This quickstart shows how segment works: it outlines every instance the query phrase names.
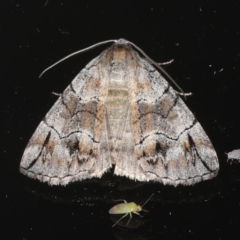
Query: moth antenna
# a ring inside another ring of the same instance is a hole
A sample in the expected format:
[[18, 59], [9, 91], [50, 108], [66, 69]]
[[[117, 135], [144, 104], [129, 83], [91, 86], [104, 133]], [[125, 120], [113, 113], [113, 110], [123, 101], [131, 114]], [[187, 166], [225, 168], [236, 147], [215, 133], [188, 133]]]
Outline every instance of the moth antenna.
[[117, 40], [109, 40], [101, 42], [100, 42], [84, 49], [77, 51], [61, 59], [44, 70], [39, 76], [39, 78], [47, 71], [55, 66], [60, 63], [73, 56], [87, 51], [97, 47], [101, 45], [103, 45], [107, 43], [113, 42], [117, 42]]
[[160, 65], [160, 64], [151, 59], [144, 51], [133, 43], [128, 41], [128, 43], [129, 43], [133, 46], [145, 57], [154, 65], [166, 76], [167, 76], [170, 81], [178, 88], [183, 95], [186, 101], [186, 95], [185, 95], [183, 90], [182, 89], [173, 79]]
[[154, 192], [146, 201], [141, 207], [141, 208], [151, 199], [154, 194]]

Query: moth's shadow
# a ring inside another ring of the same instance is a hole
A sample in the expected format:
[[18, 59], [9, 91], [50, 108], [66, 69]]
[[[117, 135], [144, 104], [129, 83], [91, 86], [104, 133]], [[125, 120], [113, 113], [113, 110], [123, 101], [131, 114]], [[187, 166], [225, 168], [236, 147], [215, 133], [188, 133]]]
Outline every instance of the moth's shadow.
[[47, 184], [22, 176], [21, 177], [23, 181], [25, 190], [37, 196], [54, 202], [71, 203], [78, 202], [82, 200], [91, 202], [99, 200], [108, 203], [113, 202], [113, 199], [125, 199], [126, 197], [137, 203], [143, 203], [151, 194], [156, 193], [154, 197], [154, 201], [161, 201], [171, 203], [181, 203], [185, 202], [189, 203], [196, 202], [212, 198], [220, 191], [221, 185], [218, 177], [211, 180], [198, 183], [193, 186], [179, 186], [175, 187], [167, 185], [164, 185], [158, 182], [140, 182], [129, 179], [125, 177], [114, 176], [112, 172], [108, 172], [101, 177], [103, 178], [95, 178], [69, 184], [65, 187], [61, 186], [50, 186]]

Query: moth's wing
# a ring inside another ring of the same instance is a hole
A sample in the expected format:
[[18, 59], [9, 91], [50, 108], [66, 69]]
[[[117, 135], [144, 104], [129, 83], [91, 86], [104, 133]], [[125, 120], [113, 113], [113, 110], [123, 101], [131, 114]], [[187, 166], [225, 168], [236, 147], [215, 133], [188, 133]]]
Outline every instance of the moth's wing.
[[[131, 111], [129, 106], [126, 106], [125, 112], [122, 121], [122, 125], [120, 129], [119, 130], [119, 135], [117, 143], [116, 141], [115, 149], [116, 153], [115, 166], [114, 174], [119, 175], [124, 175], [129, 177], [133, 179], [135, 179], [135, 175], [137, 172], [136, 168], [137, 166], [137, 161], [135, 151], [135, 143], [133, 131], [133, 128], [131, 120]], [[123, 173], [127, 172], [126, 173], [128, 174], [121, 174]], [[132, 171], [128, 171], [129, 168]]]
[[179, 96], [162, 76], [146, 61], [138, 56], [138, 67], [135, 72], [134, 80], [129, 85], [129, 96], [131, 124], [132, 129], [130, 134], [134, 139], [134, 154], [127, 159], [120, 160], [116, 163], [115, 174], [127, 177], [141, 181], [147, 181], [151, 180], [173, 185], [183, 184], [184, 185], [191, 185], [203, 180], [210, 179], [217, 175], [219, 168], [218, 158], [210, 140], [199, 123]]
[[59, 98], [54, 105], [41, 122], [27, 145], [20, 164], [20, 171], [24, 174], [30, 177], [39, 179], [40, 181], [47, 182], [51, 185], [65, 185], [69, 182], [95, 177], [100, 177], [111, 165], [108, 142], [108, 133], [106, 125], [106, 111], [104, 103], [106, 98], [106, 79], [100, 69], [100, 65], [99, 56], [88, 64], [76, 77]]

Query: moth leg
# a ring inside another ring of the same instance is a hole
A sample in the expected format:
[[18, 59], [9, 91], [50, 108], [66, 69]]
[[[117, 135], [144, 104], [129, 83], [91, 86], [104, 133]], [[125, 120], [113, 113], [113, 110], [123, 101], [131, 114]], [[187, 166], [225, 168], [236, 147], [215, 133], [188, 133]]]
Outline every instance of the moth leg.
[[191, 96], [193, 94], [191, 92], [187, 93], [181, 92], [179, 92], [175, 90], [175, 92], [179, 95], [186, 97], [187, 96]]
[[51, 92], [53, 95], [61, 97], [63, 95], [61, 93]]
[[[129, 214], [127, 213], [121, 217], [112, 227], [114, 227], [116, 225], [124, 218]], [[130, 217], [130, 219], [131, 219], [131, 218]]]
[[161, 62], [163, 63], [158, 63], [158, 65], [166, 65], [170, 64], [175, 60], [173, 59], [169, 60], [171, 61]]

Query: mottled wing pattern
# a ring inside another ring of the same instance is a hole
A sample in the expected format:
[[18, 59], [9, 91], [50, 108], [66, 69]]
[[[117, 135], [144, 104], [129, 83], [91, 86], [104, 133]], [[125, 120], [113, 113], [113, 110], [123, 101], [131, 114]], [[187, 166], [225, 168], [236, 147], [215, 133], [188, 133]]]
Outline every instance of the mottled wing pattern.
[[115, 163], [114, 174], [141, 181], [147, 181], [151, 180], [173, 185], [191, 185], [202, 180], [210, 179], [218, 174], [219, 165], [216, 153], [208, 137], [196, 119], [179, 96], [162, 76], [145, 60], [138, 55], [126, 40], [120, 39], [98, 57], [91, 61], [79, 74], [67, 88], [40, 124], [30, 140], [22, 158], [20, 166], [21, 172], [31, 177], [36, 178], [51, 185], [65, 185], [69, 182], [95, 177], [100, 177]]
[[124, 148], [128, 147], [132, 149], [132, 154], [126, 159], [122, 157], [123, 151], [120, 151], [119, 156], [116, 161], [115, 174], [127, 177], [141, 181], [158, 181], [164, 184], [179, 185], [177, 184], [191, 185], [203, 180], [209, 179], [217, 175], [219, 169], [219, 165], [216, 153], [211, 142], [199, 123], [179, 96], [168, 83], [147, 61], [140, 57], [135, 51], [131, 50], [131, 54], [136, 57], [137, 66], [134, 70], [134, 80], [129, 82], [129, 112], [126, 130], [122, 135], [123, 139], [128, 137], [134, 139], [134, 143], [131, 141], [124, 145]]
[[39, 179], [40, 181], [47, 182], [51, 185], [65, 185], [69, 182], [80, 180], [93, 177], [100, 177], [111, 165], [106, 118], [106, 109], [104, 103], [107, 97], [106, 86], [107, 82], [103, 80], [107, 78], [101, 70], [100, 56], [90, 62], [76, 77], [59, 98], [54, 105], [41, 122], [29, 142], [23, 155], [20, 166], [20, 171], [30, 177]]

